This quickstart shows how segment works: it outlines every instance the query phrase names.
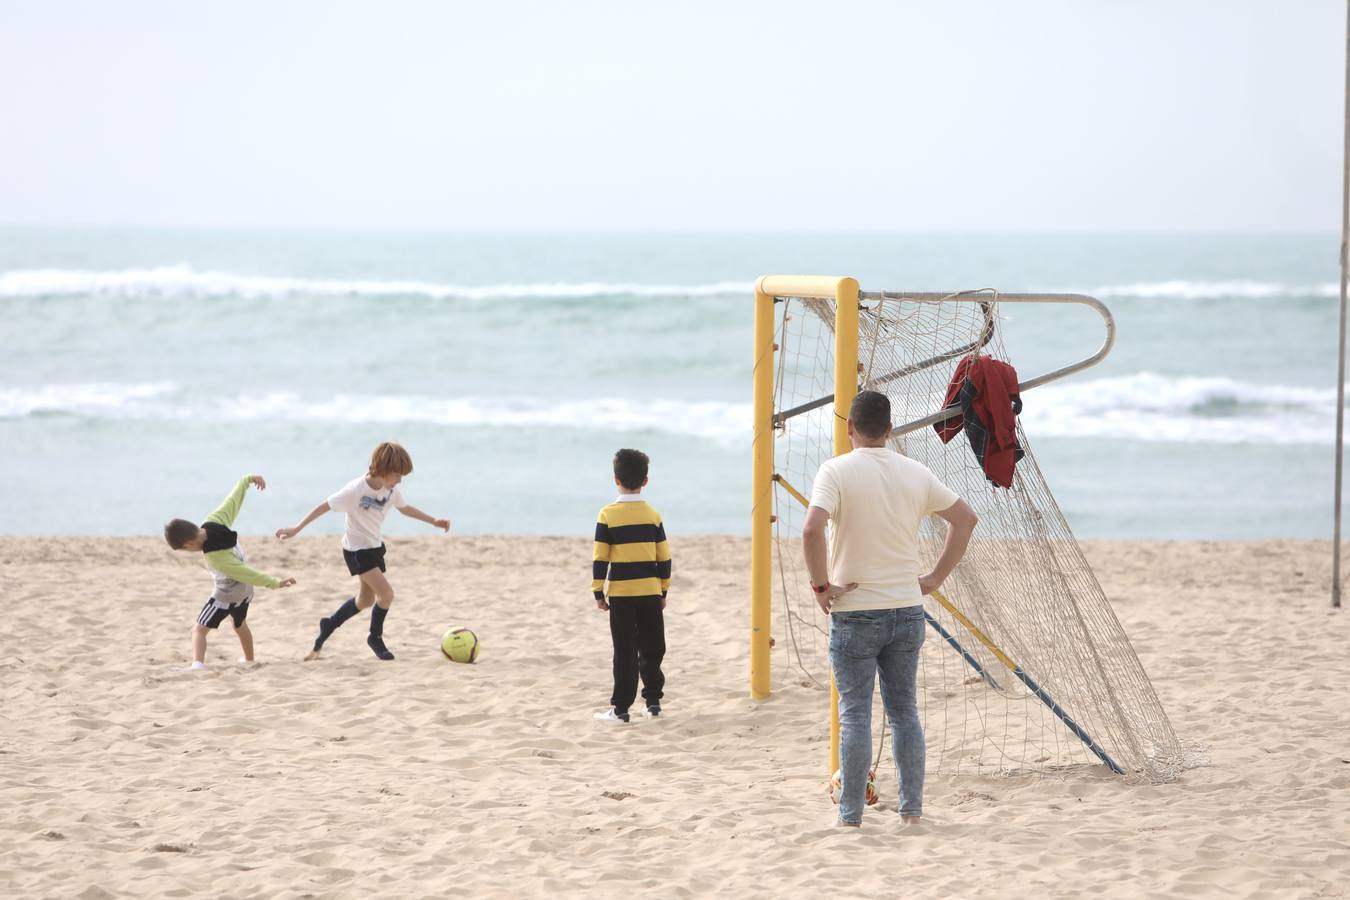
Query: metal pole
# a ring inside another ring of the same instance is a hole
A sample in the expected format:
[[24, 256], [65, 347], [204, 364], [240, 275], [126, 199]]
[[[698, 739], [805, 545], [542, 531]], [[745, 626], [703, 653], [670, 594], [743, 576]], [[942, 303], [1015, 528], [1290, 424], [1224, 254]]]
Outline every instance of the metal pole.
[[[1059, 704], [1029, 675], [1014, 661], [994, 643], [939, 591], [933, 591], [931, 596], [961, 624], [1050, 709], [1052, 713], [1100, 759], [1114, 774], [1124, 774], [1123, 770]], [[925, 612], [925, 616], [929, 623], [988, 681], [988, 674], [970, 658], [968, 653], [957, 642], [936, 620]]]
[[1347, 0], [1347, 37], [1345, 115], [1343, 161], [1343, 212], [1340, 251], [1340, 310], [1338, 340], [1337, 422], [1335, 470], [1332, 607], [1341, 607], [1341, 578], [1340, 573], [1345, 385], [1347, 305], [1347, 244], [1350, 240], [1350, 0]]

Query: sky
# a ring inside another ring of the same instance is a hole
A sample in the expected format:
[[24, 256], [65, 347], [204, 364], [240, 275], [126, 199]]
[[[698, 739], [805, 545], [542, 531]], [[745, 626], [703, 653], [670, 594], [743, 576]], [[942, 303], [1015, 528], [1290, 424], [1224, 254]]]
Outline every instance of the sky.
[[0, 0], [0, 223], [14, 225], [441, 228], [750, 228], [887, 230], [1333, 232], [1340, 228], [1347, 6], [1339, 0], [1131, 0], [987, 2], [595, 2], [235, 2], [224, 4]]

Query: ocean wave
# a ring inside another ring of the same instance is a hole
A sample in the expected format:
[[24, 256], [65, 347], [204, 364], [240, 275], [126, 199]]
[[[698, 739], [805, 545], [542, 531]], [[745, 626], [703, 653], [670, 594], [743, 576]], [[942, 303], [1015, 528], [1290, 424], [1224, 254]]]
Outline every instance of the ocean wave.
[[[448, 427], [567, 429], [622, 432], [649, 431], [673, 433], [734, 446], [749, 445], [753, 421], [751, 404], [708, 400], [602, 398], [579, 400], [544, 400], [521, 397], [460, 397], [341, 394], [315, 397], [285, 390], [217, 397], [167, 382], [129, 384], [74, 384], [0, 388], [0, 420], [63, 415], [99, 420], [130, 420], [311, 423], [315, 424], [408, 423]], [[1030, 438], [1112, 438], [1131, 441], [1215, 444], [1334, 444], [1335, 389], [1256, 384], [1223, 377], [1171, 376], [1143, 373], [1047, 386], [1026, 394], [1022, 423]], [[803, 418], [801, 426], [816, 427]]]
[[130, 420], [313, 423], [317, 424], [408, 423], [458, 427], [555, 428], [621, 432], [661, 431], [714, 440], [737, 440], [750, 433], [752, 406], [746, 403], [608, 398], [568, 401], [544, 401], [525, 398], [499, 397], [447, 399], [420, 395], [368, 395], [340, 394], [325, 398], [303, 397], [295, 392], [275, 391], [211, 399], [168, 382], [137, 384], [82, 384], [48, 385], [32, 388], [0, 388], [0, 420], [40, 416], [68, 415], [93, 419]]
[[128, 384], [102, 383], [44, 385], [32, 387], [0, 387], [0, 419], [13, 419], [46, 414], [76, 415], [91, 418], [133, 418], [144, 417], [172, 403], [171, 397], [179, 391], [178, 386], [170, 382]]
[[[725, 281], [700, 284], [677, 284], [591, 281], [512, 283], [465, 285], [398, 279], [332, 279], [246, 275], [222, 271], [198, 270], [186, 265], [108, 270], [26, 269], [0, 272], [0, 299], [72, 296], [190, 298], [385, 297], [405, 296], [469, 300], [580, 299], [618, 297], [708, 298], [749, 295], [754, 288], [751, 282]], [[1105, 299], [1262, 299], [1282, 297], [1336, 297], [1340, 293], [1338, 283], [1294, 284], [1249, 280], [1196, 280], [1176, 279], [1067, 289]]]
[[538, 428], [581, 429], [599, 431], [662, 431], [715, 440], [733, 439], [749, 433], [752, 421], [751, 404], [713, 401], [635, 400], [618, 398], [566, 401], [541, 401], [522, 398], [460, 398], [450, 399], [410, 395], [338, 395], [329, 400], [313, 401], [289, 392], [277, 392], [240, 398], [227, 402], [220, 412], [226, 419], [348, 423], [415, 423], [455, 427]]
[[26, 298], [68, 296], [202, 298], [371, 297], [415, 296], [436, 299], [490, 300], [495, 299], [580, 299], [633, 296], [643, 297], [698, 298], [749, 295], [754, 289], [752, 283], [731, 282], [685, 285], [647, 283], [567, 282], [458, 285], [408, 280], [350, 280], [255, 276], [216, 271], [199, 271], [185, 265], [103, 271], [52, 269], [31, 269], [0, 272], [0, 298]]
[[1228, 444], [1251, 443], [1324, 445], [1334, 443], [1336, 389], [1257, 384], [1223, 377], [1169, 376], [1145, 372], [1130, 375], [1045, 386], [1027, 394], [1022, 420], [1028, 434], [1062, 437], [1110, 437], [1130, 440]]
[[1193, 300], [1202, 299], [1257, 299], [1281, 297], [1339, 297], [1339, 284], [1333, 283], [1296, 285], [1248, 280], [1195, 281], [1191, 280], [1167, 280], [1163, 281], [1101, 286], [1082, 292], [1101, 299], [1126, 298], [1160, 298]]

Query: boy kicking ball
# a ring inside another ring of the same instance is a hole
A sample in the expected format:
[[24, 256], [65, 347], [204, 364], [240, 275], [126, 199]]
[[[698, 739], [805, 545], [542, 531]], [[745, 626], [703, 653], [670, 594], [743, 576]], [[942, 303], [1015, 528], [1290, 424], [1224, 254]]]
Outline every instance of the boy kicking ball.
[[231, 619], [246, 662], [252, 662], [254, 655], [252, 634], [246, 620], [254, 585], [275, 589], [295, 585], [295, 578], [277, 579], [249, 567], [239, 546], [237, 533], [230, 529], [240, 510], [249, 486], [254, 484], [260, 491], [266, 488], [262, 476], [244, 475], [221, 504], [201, 525], [182, 519], [173, 519], [164, 528], [165, 539], [172, 549], [193, 552], [202, 552], [207, 565], [213, 570], [214, 590], [204, 605], [192, 630], [192, 670], [203, 669], [208, 632], [219, 627], [227, 616]]
[[394, 660], [383, 639], [383, 624], [394, 599], [394, 591], [386, 576], [385, 548], [382, 536], [382, 525], [389, 509], [396, 508], [401, 513], [448, 532], [449, 520], [431, 516], [408, 504], [399, 487], [402, 479], [414, 470], [409, 454], [398, 443], [386, 442], [379, 445], [372, 454], [367, 474], [353, 480], [316, 507], [295, 527], [277, 529], [276, 536], [284, 541], [293, 538], [318, 517], [331, 510], [345, 513], [345, 529], [342, 543], [345, 562], [351, 575], [360, 579], [358, 595], [347, 599], [331, 616], [320, 619], [319, 633], [306, 660], [317, 659], [326, 640], [347, 620], [374, 604], [367, 643], [380, 660]]

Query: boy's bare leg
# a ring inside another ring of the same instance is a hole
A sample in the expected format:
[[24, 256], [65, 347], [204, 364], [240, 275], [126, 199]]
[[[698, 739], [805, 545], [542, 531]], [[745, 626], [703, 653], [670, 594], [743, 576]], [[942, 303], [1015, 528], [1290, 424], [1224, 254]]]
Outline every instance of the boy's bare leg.
[[206, 650], [208, 629], [199, 623], [194, 623], [192, 631], [192, 651], [194, 666], [198, 668], [204, 666], [204, 658]]
[[253, 637], [251, 631], [246, 622], [235, 627], [235, 631], [240, 643], [243, 654], [244, 662], [254, 662], [254, 650]]
[[372, 608], [370, 630], [367, 642], [376, 656], [383, 660], [393, 660], [394, 656], [385, 645], [382, 634], [385, 617], [394, 599], [394, 592], [384, 573], [376, 568], [360, 575], [362, 586], [362, 595], [365, 596], [368, 589], [374, 593], [375, 609]]
[[[359, 590], [356, 599], [356, 605], [359, 610], [365, 610], [375, 603], [376, 596], [375, 589], [361, 576], [359, 580]], [[376, 570], [376, 574], [384, 575]]]

